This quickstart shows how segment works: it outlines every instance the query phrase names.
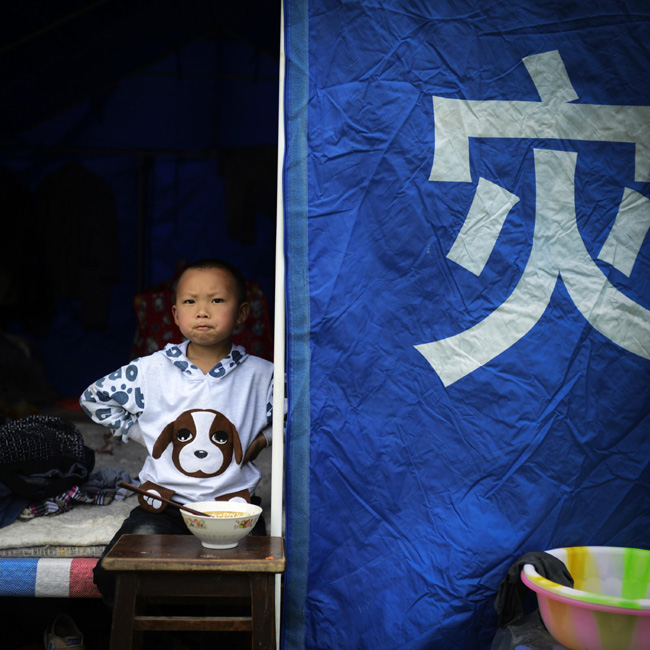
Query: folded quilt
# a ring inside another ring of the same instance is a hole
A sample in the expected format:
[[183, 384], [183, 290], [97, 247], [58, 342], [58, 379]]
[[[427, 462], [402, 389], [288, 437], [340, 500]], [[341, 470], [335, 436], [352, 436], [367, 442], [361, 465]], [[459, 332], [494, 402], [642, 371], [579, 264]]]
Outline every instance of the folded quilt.
[[37, 517], [28, 521], [17, 521], [10, 525], [0, 529], [0, 549], [51, 546], [63, 547], [105, 545], [110, 541], [130, 512], [137, 504], [135, 498], [131, 497], [123, 500], [115, 500], [107, 506], [99, 506], [81, 504], [70, 510], [52, 517]]

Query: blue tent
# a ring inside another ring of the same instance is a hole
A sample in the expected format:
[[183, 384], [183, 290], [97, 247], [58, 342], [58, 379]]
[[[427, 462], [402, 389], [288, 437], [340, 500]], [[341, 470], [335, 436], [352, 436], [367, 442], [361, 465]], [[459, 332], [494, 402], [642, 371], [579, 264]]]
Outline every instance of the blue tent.
[[286, 0], [286, 161], [284, 191], [286, 206], [289, 404], [287, 496], [289, 567], [286, 579], [283, 648], [487, 650], [497, 628], [494, 596], [509, 567], [522, 553], [565, 546], [608, 545], [650, 548], [650, 274], [650, 157], [650, 88], [646, 82], [650, 50], [650, 6], [638, 0], [579, 2], [394, 1]]

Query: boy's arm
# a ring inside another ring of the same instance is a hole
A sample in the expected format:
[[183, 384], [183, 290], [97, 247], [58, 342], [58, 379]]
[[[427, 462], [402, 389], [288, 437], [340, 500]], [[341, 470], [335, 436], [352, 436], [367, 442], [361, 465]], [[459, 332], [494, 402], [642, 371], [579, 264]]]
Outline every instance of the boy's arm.
[[267, 425], [253, 440], [249, 445], [244, 455], [243, 464], [254, 461], [262, 450], [271, 445], [272, 437], [273, 400], [273, 375], [271, 378], [267, 391], [266, 419]]
[[267, 444], [267, 440], [263, 432], [260, 432], [248, 447], [244, 456], [242, 465], [255, 460], [261, 451], [266, 448]]
[[141, 369], [135, 361], [100, 379], [86, 389], [80, 399], [80, 404], [84, 412], [94, 421], [108, 428], [114, 436], [124, 442], [128, 442], [130, 430], [144, 410], [144, 393], [141, 379], [142, 375]]

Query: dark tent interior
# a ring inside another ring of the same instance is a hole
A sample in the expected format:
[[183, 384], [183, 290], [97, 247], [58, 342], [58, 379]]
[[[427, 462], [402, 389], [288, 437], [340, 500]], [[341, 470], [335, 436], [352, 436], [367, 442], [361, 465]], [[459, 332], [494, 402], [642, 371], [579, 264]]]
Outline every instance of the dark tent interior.
[[213, 255], [234, 263], [261, 288], [272, 310], [276, 192], [280, 3], [266, 0], [233, 3], [195, 0], [188, 2], [133, 0], [126, 2], [68, 0], [55, 3], [39, 1], [6, 5], [1, 25], [0, 74], [4, 97], [0, 107], [0, 204], [3, 231], [0, 260], [1, 408], [15, 417], [53, 403], [74, 402], [89, 383], [131, 359], [138, 327], [134, 305], [135, 296], [169, 281], [184, 263]]

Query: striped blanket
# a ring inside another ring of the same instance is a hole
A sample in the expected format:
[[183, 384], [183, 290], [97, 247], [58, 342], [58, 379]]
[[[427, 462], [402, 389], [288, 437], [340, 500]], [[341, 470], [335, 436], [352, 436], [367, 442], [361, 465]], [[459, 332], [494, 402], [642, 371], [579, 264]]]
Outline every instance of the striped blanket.
[[93, 582], [92, 570], [97, 562], [97, 558], [0, 558], [0, 596], [21, 597], [49, 597], [94, 598], [101, 597]]

